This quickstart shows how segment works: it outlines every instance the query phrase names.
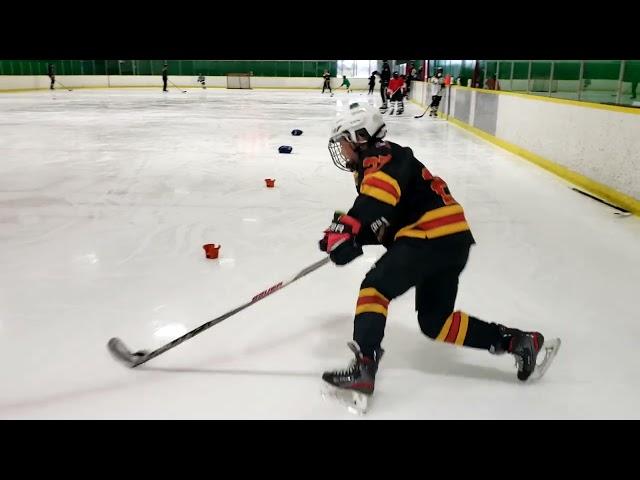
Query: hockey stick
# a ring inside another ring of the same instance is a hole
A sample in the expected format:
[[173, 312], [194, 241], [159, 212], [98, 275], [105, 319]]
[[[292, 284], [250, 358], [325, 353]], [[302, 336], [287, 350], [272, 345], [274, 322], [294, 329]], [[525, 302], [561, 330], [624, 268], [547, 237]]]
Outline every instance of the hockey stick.
[[60, 82], [57, 80], [54, 82], [57, 83], [63, 87], [63, 88], [68, 90], [69, 91], [73, 91], [73, 90], [66, 87]]
[[614, 209], [618, 210], [618, 212], [613, 212], [617, 215], [622, 216], [630, 216], [631, 212], [623, 208], [610, 203], [588, 193], [578, 189], [572, 186], [572, 190], [573, 190], [606, 205], [610, 206]]
[[425, 111], [424, 110], [423, 114], [414, 116], [414, 118], [422, 118], [430, 109], [431, 111], [431, 107], [427, 107]]
[[151, 352], [139, 351], [132, 354], [119, 338], [111, 338], [108, 343], [108, 349], [115, 359], [124, 363], [132, 369], [156, 357], [228, 318], [286, 286], [303, 277], [331, 261], [329, 255], [327, 257], [310, 265], [302, 270], [289, 280], [282, 281], [261, 292], [256, 295], [248, 302], [194, 329], [180, 337], [161, 347]]
[[176, 88], [182, 91], [182, 93], [187, 93], [187, 91], [185, 90], [183, 90], [172, 82], [170, 80], [169, 83]]

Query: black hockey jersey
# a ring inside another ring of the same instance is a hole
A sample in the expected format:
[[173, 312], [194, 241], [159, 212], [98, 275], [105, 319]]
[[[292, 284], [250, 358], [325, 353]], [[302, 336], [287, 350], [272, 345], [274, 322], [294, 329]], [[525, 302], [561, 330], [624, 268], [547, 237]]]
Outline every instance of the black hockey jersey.
[[431, 174], [425, 166], [415, 158], [411, 149], [391, 142], [380, 142], [367, 151], [354, 174], [358, 196], [348, 214], [363, 223], [357, 238], [360, 244], [382, 244], [388, 248], [397, 238], [408, 237], [428, 240], [452, 236], [475, 243], [462, 208], [452, 196], [444, 180]]
[[389, 83], [391, 76], [391, 71], [389, 65], [385, 63], [382, 70], [381, 77], [381, 83], [389, 85], [387, 84]]

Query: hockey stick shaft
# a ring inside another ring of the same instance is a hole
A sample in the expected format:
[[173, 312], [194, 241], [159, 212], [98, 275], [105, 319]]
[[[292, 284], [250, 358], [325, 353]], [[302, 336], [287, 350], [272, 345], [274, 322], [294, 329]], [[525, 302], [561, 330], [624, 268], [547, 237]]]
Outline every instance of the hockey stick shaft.
[[55, 80], [55, 83], [57, 83], [65, 89], [69, 90], [67, 91], [73, 91], [62, 84], [62, 83], [57, 80]]
[[400, 90], [401, 90], [403, 86], [402, 86], [398, 88], [390, 94], [387, 95], [387, 100], [385, 100], [385, 103], [388, 99], [388, 101], [392, 101], [392, 97]]
[[404, 85], [398, 88], [390, 94], [388, 96], [389, 99], [395, 95], [398, 91], [402, 89]]
[[132, 368], [142, 364], [160, 355], [221, 322], [279, 290], [312, 272], [328, 263], [330, 259], [328, 255], [327, 257], [305, 268], [288, 280], [280, 282], [261, 292], [256, 295], [248, 302], [214, 319], [207, 322], [165, 345], [149, 353], [141, 358], [132, 365]]
[[186, 93], [186, 90], [184, 90], [179, 87], [171, 81], [169, 81], [170, 84], [176, 88], [180, 90], [184, 93]]

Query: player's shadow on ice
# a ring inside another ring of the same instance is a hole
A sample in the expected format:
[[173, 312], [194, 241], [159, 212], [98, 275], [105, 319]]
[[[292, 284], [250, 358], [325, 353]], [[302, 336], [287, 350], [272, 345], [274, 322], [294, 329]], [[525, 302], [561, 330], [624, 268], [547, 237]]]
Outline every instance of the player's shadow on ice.
[[220, 369], [188, 368], [154, 367], [146, 367], [145, 370], [157, 372], [178, 373], [191, 373], [213, 375], [227, 375], [268, 376], [301, 377], [314, 378], [319, 378], [319, 374], [318, 371], [301, 372], [289, 371], [263, 370]]
[[[315, 333], [334, 330], [346, 322], [344, 316], [335, 316], [314, 322], [306, 328], [299, 329], [284, 335], [274, 335], [263, 341], [259, 342], [247, 349], [243, 350], [243, 354], [259, 357], [260, 354], [277, 352], [280, 347], [303, 343], [307, 335]], [[139, 368], [150, 371], [158, 371], [172, 373], [182, 373], [246, 375], [309, 377], [319, 378], [321, 372], [315, 371], [302, 372], [290, 371], [257, 370], [225, 369], [190, 367], [155, 367], [145, 365]], [[217, 356], [206, 359], [205, 363], [209, 365], [228, 360], [227, 356]]]
[[[506, 355], [512, 368], [507, 367], [504, 356], [491, 358], [496, 362], [496, 367], [488, 367], [460, 361], [462, 347], [437, 343], [422, 334], [417, 323], [413, 329], [390, 321], [387, 325], [383, 345], [387, 352], [381, 364], [381, 369], [406, 369], [420, 371], [428, 374], [490, 380], [514, 384], [516, 371], [510, 355]], [[251, 355], [264, 351], [273, 352], [280, 345], [286, 345], [295, 342], [304, 342], [305, 335], [319, 330], [325, 334], [321, 341], [309, 345], [309, 352], [314, 358], [314, 365], [319, 358], [326, 359], [326, 368], [345, 368], [352, 357], [345, 343], [351, 339], [352, 319], [343, 315], [336, 315], [305, 329], [286, 335], [274, 337], [251, 348]], [[191, 373], [206, 374], [310, 377], [319, 378], [321, 371], [295, 371], [226, 369], [179, 367], [159, 367], [145, 366], [145, 370], [175, 373]], [[487, 352], [474, 349], [478, 355], [491, 355]]]

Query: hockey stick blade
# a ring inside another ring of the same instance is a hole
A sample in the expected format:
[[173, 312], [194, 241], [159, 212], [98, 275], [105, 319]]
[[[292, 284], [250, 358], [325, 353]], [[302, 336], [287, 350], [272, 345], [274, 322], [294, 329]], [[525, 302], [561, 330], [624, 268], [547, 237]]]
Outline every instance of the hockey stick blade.
[[421, 118], [426, 114], [428, 110], [424, 110], [426, 111], [422, 113], [424, 114], [414, 116], [414, 118]]
[[129, 367], [132, 368], [141, 362], [145, 355], [144, 352], [131, 353], [122, 341], [118, 338], [115, 337], [110, 339], [107, 346], [109, 351], [115, 359], [123, 363]]

